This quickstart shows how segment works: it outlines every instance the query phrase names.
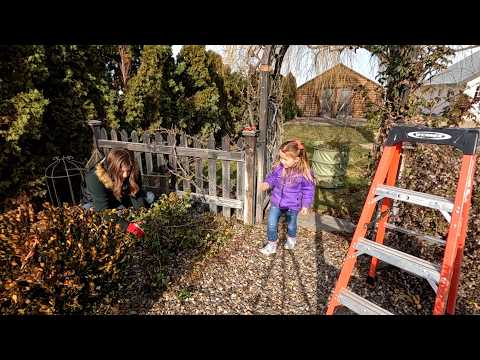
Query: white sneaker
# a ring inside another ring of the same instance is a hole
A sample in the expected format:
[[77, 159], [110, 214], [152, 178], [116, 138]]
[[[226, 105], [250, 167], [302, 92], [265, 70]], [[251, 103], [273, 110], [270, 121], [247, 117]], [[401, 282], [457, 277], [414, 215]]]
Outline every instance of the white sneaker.
[[294, 249], [296, 242], [296, 238], [287, 237], [287, 240], [284, 246], [285, 249], [289, 249], [290, 250]]
[[277, 242], [269, 241], [268, 244], [261, 249], [260, 252], [265, 255], [270, 255], [276, 253], [277, 246]]

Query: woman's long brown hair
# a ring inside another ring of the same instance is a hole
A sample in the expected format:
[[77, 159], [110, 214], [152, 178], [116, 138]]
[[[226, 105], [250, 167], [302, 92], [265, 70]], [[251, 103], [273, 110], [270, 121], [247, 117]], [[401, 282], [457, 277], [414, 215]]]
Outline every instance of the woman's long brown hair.
[[124, 149], [112, 149], [107, 156], [107, 167], [106, 171], [113, 181], [113, 194], [117, 199], [121, 199], [122, 195], [122, 187], [124, 179], [122, 177], [122, 166], [130, 167], [131, 171], [128, 179], [130, 187], [130, 195], [135, 196], [140, 189], [137, 180], [140, 174], [138, 165], [134, 158], [133, 154], [131, 151]]

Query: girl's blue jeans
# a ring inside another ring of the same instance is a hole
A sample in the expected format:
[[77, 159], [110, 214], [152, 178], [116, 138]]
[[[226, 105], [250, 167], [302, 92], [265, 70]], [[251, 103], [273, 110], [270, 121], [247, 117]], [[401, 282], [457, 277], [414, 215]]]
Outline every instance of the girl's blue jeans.
[[278, 225], [279, 219], [282, 213], [286, 214], [287, 229], [287, 233], [289, 237], [294, 238], [296, 237], [297, 229], [297, 218], [298, 212], [288, 209], [281, 209], [277, 207], [272, 205], [269, 211], [267, 233], [267, 237], [269, 241], [277, 241], [278, 237]]

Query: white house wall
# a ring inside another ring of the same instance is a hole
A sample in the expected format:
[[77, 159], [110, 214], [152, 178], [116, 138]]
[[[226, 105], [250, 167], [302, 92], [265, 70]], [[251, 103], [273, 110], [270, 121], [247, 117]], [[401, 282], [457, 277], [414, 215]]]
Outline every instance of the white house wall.
[[[474, 98], [477, 89], [480, 85], [480, 76], [475, 79], [467, 83], [466, 89], [465, 89], [464, 93], [468, 95], [472, 98]], [[478, 122], [480, 119], [480, 107], [478, 103], [472, 107], [471, 112], [475, 117]]]

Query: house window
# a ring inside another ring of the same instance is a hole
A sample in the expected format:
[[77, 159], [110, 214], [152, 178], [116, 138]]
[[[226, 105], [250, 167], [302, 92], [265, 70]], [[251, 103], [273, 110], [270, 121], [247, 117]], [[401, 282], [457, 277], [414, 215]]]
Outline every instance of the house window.
[[319, 116], [332, 118], [341, 117], [350, 117], [352, 114], [352, 101], [353, 93], [352, 89], [346, 88], [342, 88], [338, 89], [324, 89], [321, 93], [319, 100], [320, 109]]
[[331, 117], [331, 114], [333, 106], [333, 98], [333, 94], [332, 89], [325, 89], [321, 92], [320, 101], [320, 116], [324, 116]]
[[337, 112], [337, 117], [348, 117], [352, 115], [352, 100], [353, 94], [352, 90], [347, 88], [343, 88], [338, 90]]

